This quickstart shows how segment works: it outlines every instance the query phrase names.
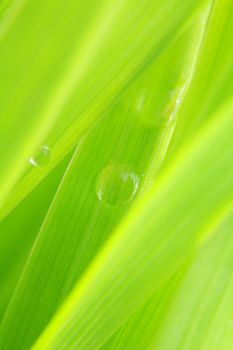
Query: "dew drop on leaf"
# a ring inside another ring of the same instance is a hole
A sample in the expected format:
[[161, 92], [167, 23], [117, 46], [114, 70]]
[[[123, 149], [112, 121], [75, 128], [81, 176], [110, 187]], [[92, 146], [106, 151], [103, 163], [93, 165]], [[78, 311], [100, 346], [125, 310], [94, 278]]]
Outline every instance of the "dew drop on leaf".
[[41, 146], [34, 156], [29, 158], [29, 162], [32, 166], [36, 167], [40, 166], [44, 166], [49, 162], [50, 158], [50, 150], [48, 146], [46, 145], [42, 146]]
[[139, 95], [135, 100], [134, 109], [140, 119], [143, 123], [149, 127], [161, 127], [172, 122], [175, 118], [179, 107], [182, 102], [183, 95], [185, 90], [184, 86], [176, 87], [178, 88], [163, 91], [155, 92], [144, 92]]
[[115, 205], [128, 202], [134, 199], [138, 189], [139, 183], [139, 179], [137, 175], [133, 172], [129, 170], [126, 166], [117, 164], [110, 164], [102, 170], [98, 178], [96, 188], [96, 192], [98, 197], [100, 201], [103, 201], [111, 205]]

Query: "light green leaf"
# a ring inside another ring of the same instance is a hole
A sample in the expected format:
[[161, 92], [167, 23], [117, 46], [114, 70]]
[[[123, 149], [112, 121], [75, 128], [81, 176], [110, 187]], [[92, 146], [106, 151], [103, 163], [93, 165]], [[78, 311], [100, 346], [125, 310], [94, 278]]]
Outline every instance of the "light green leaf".
[[[157, 350], [168, 349], [173, 350], [190, 349], [230, 349], [233, 340], [232, 328], [233, 308], [231, 308], [231, 300], [227, 299], [227, 295], [231, 297], [233, 267], [232, 258], [232, 230], [233, 218], [231, 214], [230, 217], [224, 218], [223, 222], [214, 230], [213, 237], [202, 246], [196, 257], [189, 268], [189, 264], [173, 277], [155, 293], [146, 305], [133, 315], [129, 321], [106, 344], [102, 350], [114, 350], [124, 348], [138, 350], [144, 349]], [[227, 310], [223, 307], [227, 306]]]
[[169, 349], [174, 350], [193, 349], [208, 350], [227, 350], [231, 349], [233, 341], [233, 305], [232, 301], [233, 285], [233, 238], [232, 234], [233, 226], [233, 216], [231, 215], [217, 229], [217, 234], [201, 249], [193, 263], [169, 312], [167, 314], [162, 329], [153, 345], [151, 349], [161, 350]]
[[[33, 342], [46, 325], [60, 304], [70, 291], [76, 281], [84, 272], [96, 253], [129, 208], [137, 194], [144, 192], [146, 188], [150, 187], [150, 182], [156, 177], [160, 165], [164, 157], [175, 123], [175, 119], [178, 108], [177, 99], [181, 102], [185, 84], [189, 82], [203, 30], [203, 25], [199, 19], [196, 23], [197, 29], [183, 32], [174, 43], [138, 80], [134, 81], [118, 103], [103, 120], [98, 123], [85, 137], [79, 146], [41, 231], [23, 275], [2, 325], [2, 343], [5, 349], [17, 346], [17, 350], [27, 348]], [[17, 329], [17, 335], [12, 339], [7, 336], [9, 329]]]
[[213, 228], [232, 207], [233, 203], [233, 171], [230, 165], [233, 154], [233, 150], [231, 146], [233, 121], [233, 100], [223, 107], [215, 116], [201, 131], [190, 145], [183, 150], [166, 172], [157, 182], [152, 192], [147, 194], [130, 213], [126, 220], [119, 226], [115, 234], [105, 246], [82, 279], [77, 285], [36, 344], [32, 349], [98, 349], [116, 330], [162, 283], [173, 272], [177, 269], [190, 253]]
[[66, 158], [58, 167], [54, 169], [48, 177], [35, 189], [30, 194], [17, 208], [0, 223], [0, 278], [1, 282], [0, 297], [0, 319], [1, 319], [18, 281], [28, 256], [31, 250], [32, 246], [47, 212], [65, 169], [66, 168], [68, 159]]
[[[45, 6], [40, 0], [30, 0], [25, 3], [0, 41], [1, 105], [2, 117], [0, 121], [1, 136], [0, 143], [1, 168], [0, 179], [0, 193], [1, 205], [14, 184], [18, 181], [21, 174], [25, 171], [25, 176], [16, 189], [6, 205], [2, 210], [1, 218], [7, 213], [77, 144], [78, 140], [97, 119], [105, 113], [106, 107], [112, 104], [115, 97], [150, 59], [158, 55], [171, 39], [180, 26], [200, 3], [200, 0], [188, 0], [180, 4], [179, 0], [168, 0], [165, 4], [158, 0], [153, 1], [127, 0], [103, 0], [92, 3], [92, 12], [89, 11], [89, 4], [79, 1], [50, 0]], [[50, 163], [43, 169], [27, 169], [27, 159], [43, 144], [49, 145], [53, 156]], [[55, 120], [59, 120], [54, 128]]]
[[233, 346], [232, 260], [233, 198], [232, 136], [233, 124], [233, 4], [232, 0], [164, 0], [104, 0], [88, 2], [81, 0], [1, 0], [0, 5], [0, 242], [0, 350], [230, 350]]
[[225, 100], [233, 95], [233, 81], [231, 78], [233, 71], [233, 66], [232, 62], [233, 50], [232, 40], [233, 34], [233, 4], [232, 0], [216, 0], [214, 3], [207, 28], [205, 37], [203, 41], [194, 75], [185, 101], [179, 114], [177, 129], [172, 145], [171, 153], [175, 153], [182, 143], [188, 140], [202, 125]]
[[145, 350], [149, 348], [157, 333], [163, 319], [166, 316], [167, 310], [172, 302], [176, 291], [178, 289], [184, 273], [182, 268], [181, 273], [180, 271], [170, 278], [168, 282], [164, 283], [154, 294], [144, 306], [138, 311], [121, 327], [101, 349], [104, 350], [117, 350], [125, 348], [129, 350]]

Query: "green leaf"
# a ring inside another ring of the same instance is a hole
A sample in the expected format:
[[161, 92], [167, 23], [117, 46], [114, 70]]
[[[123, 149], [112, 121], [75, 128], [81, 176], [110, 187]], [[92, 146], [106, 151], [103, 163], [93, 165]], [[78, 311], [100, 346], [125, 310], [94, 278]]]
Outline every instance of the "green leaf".
[[104, 350], [114, 350], [127, 348], [128, 349], [140, 350], [149, 348], [161, 326], [162, 321], [166, 315], [168, 309], [174, 297], [176, 290], [178, 289], [184, 273], [183, 269], [182, 269], [161, 286], [139, 311], [135, 312], [131, 318], [119, 329], [101, 349]]
[[148, 193], [132, 210], [123, 223], [119, 226], [114, 235], [99, 254], [81, 280], [76, 286], [38, 341], [32, 349], [98, 349], [135, 310], [156, 290], [169, 275], [177, 269], [190, 253], [213, 228], [232, 207], [233, 203], [233, 172], [230, 164], [233, 156], [233, 150], [231, 146], [233, 121], [232, 113], [233, 109], [232, 99], [201, 131], [190, 145], [183, 150], [166, 172], [157, 182], [152, 192]]
[[67, 164], [68, 159], [66, 158], [58, 167], [54, 169], [48, 177], [35, 189], [30, 194], [17, 208], [0, 223], [0, 278], [1, 282], [0, 297], [0, 319], [1, 319], [18, 281], [28, 256], [31, 250], [32, 246], [47, 212], [58, 186]]
[[233, 44], [233, 0], [189, 0], [182, 2], [175, 0], [103, 0], [87, 3], [83, 0], [50, 0], [45, 3], [38, 0], [1, 0], [0, 5], [0, 95], [1, 102], [0, 135], [0, 316], [0, 349], [5, 350], [153, 350], [220, 350], [229, 350], [233, 347], [232, 258], [233, 189], [232, 146], [233, 114]]
[[[139, 71], [145, 67], [146, 63], [159, 54], [179, 29], [200, 2], [199, 0], [189, 0], [181, 3], [177, 0], [168, 0], [165, 5], [158, 0], [153, 1], [127, 0], [103, 0], [93, 3], [91, 13], [86, 2], [72, 0], [68, 2], [51, 0], [45, 6], [40, 0], [31, 0], [26, 2], [15, 17], [15, 11], [9, 12], [9, 16], [14, 18], [6, 29], [0, 42], [1, 103], [2, 117], [0, 121], [1, 138], [0, 143], [1, 170], [0, 177], [0, 194], [1, 206], [21, 175], [26, 172], [25, 177], [19, 184], [12, 197], [2, 210], [1, 217], [7, 214], [77, 143], [80, 138], [93, 123], [105, 113], [106, 107], [112, 104], [115, 97]], [[27, 167], [27, 160], [42, 144], [49, 145], [52, 155], [51, 162], [44, 169], [31, 169]]]
[[233, 310], [230, 297], [232, 293], [232, 273], [233, 269], [232, 258], [232, 239], [231, 235], [233, 220], [232, 214], [223, 220], [220, 225], [215, 228], [211, 238], [201, 248], [191, 265], [188, 263], [185, 269], [183, 268], [156, 292], [150, 300], [137, 312], [131, 318], [106, 344], [102, 350], [112, 350], [125, 348], [130, 349], [159, 349], [157, 350], [168, 349], [176, 350], [185, 349], [230, 349], [233, 340], [232, 329], [232, 324]]
[[186, 141], [205, 123], [206, 119], [212, 116], [214, 111], [228, 98], [232, 97], [233, 91], [233, 81], [231, 78], [233, 71], [232, 57], [233, 53], [232, 36], [233, 38], [233, 4], [232, 0], [216, 0], [213, 5], [204, 40], [200, 52], [198, 61], [186, 99], [180, 111], [176, 133], [172, 143], [171, 154], [176, 152], [182, 143]]
[[182, 284], [179, 292], [171, 307], [170, 311], [167, 314], [161, 330], [156, 338], [152, 348], [160, 350], [165, 349], [181, 350], [185, 349], [215, 350], [219, 349], [228, 350], [232, 347], [233, 339], [233, 305], [232, 301], [233, 285], [233, 281], [232, 277], [233, 271], [233, 238], [232, 234], [233, 224], [233, 217], [232, 214], [217, 228], [217, 233], [199, 252]]
[[[189, 82], [203, 30], [203, 25], [198, 18], [196, 24], [197, 28], [186, 31], [179, 36], [174, 44], [137, 79], [132, 84], [108, 115], [95, 126], [84, 138], [80, 144], [66, 174], [44, 224], [2, 325], [2, 336], [1, 341], [5, 349], [16, 346], [18, 350], [29, 347], [46, 325], [60, 304], [68, 294], [78, 278], [82, 275], [97, 252], [115, 227], [128, 210], [137, 194], [140, 194], [150, 187], [153, 179], [157, 176], [160, 165], [164, 157], [175, 123], [175, 117], [179, 106], [177, 99], [181, 102], [181, 96], [184, 92], [183, 85]], [[9, 329], [17, 329], [16, 335], [13, 340], [7, 336]]]

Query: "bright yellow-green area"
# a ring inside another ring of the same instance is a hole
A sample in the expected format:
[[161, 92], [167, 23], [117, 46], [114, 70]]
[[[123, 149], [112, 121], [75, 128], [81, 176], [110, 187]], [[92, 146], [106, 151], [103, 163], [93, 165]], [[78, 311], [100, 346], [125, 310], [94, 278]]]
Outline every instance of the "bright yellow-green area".
[[0, 286], [0, 349], [10, 350], [227, 350], [233, 348], [232, 258], [233, 166], [233, 96], [232, 74], [233, 0], [189, 0], [182, 2], [178, 0], [104, 0], [87, 2], [82, 0], [13, 0], [0, 2]]

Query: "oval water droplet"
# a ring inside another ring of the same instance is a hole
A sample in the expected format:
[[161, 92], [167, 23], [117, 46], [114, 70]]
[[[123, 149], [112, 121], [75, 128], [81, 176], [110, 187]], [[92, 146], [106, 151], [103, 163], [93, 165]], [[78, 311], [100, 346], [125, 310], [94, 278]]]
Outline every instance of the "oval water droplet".
[[33, 166], [36, 167], [40, 166], [44, 166], [49, 162], [50, 158], [50, 150], [48, 146], [46, 145], [42, 146], [41, 146], [34, 156], [29, 159], [29, 163]]
[[154, 91], [150, 91], [141, 93], [136, 97], [134, 105], [134, 109], [138, 116], [143, 122], [147, 127], [155, 127], [159, 128], [164, 125], [167, 125], [175, 119], [178, 109], [181, 103], [184, 92], [184, 86], [179, 86], [173, 89], [168, 90]]
[[111, 164], [105, 167], [98, 178], [97, 182], [96, 191], [99, 200], [103, 201], [111, 205], [115, 205], [128, 202], [132, 200], [135, 196], [137, 192], [139, 184], [139, 179], [137, 175], [133, 172], [129, 170], [126, 166], [122, 165]]

